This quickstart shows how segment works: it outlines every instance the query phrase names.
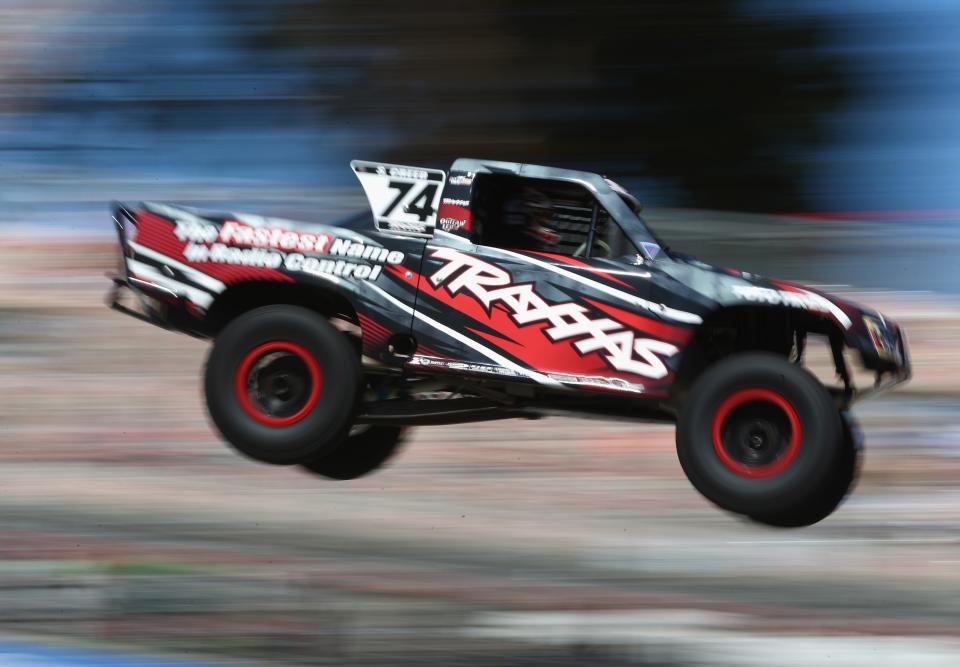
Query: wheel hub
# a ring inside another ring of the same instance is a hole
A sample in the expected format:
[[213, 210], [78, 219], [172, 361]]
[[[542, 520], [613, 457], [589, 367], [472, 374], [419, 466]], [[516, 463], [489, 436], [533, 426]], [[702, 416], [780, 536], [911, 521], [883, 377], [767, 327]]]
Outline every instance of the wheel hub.
[[287, 341], [276, 341], [261, 345], [249, 352], [238, 367], [235, 384], [238, 398], [245, 411], [258, 422], [273, 426], [285, 426], [295, 423], [305, 417], [316, 404], [320, 389], [320, 373], [316, 360], [301, 346]]
[[712, 431], [715, 452], [723, 465], [738, 475], [752, 478], [769, 477], [783, 472], [793, 462], [799, 448], [801, 433], [799, 419], [793, 407], [781, 396], [773, 391], [758, 388], [737, 391], [722, 402], [715, 414]]

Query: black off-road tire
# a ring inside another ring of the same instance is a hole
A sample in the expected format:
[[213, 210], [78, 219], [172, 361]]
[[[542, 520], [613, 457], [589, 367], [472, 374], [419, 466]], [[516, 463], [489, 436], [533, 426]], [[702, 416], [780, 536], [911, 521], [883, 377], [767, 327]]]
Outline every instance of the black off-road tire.
[[840, 461], [830, 479], [825, 485], [820, 495], [811, 502], [794, 513], [769, 516], [759, 513], [749, 518], [760, 523], [781, 528], [803, 527], [816, 523], [832, 514], [854, 487], [860, 471], [862, 447], [859, 426], [849, 417], [843, 415], [844, 441]]
[[403, 427], [381, 426], [359, 426], [356, 433], [351, 433], [344, 442], [331, 452], [304, 461], [302, 465], [305, 469], [317, 475], [336, 480], [352, 480], [366, 475], [382, 466], [398, 452], [404, 442], [407, 430]]
[[208, 409], [214, 423], [228, 442], [242, 454], [265, 463], [289, 465], [334, 449], [344, 440], [356, 407], [361, 374], [356, 352], [345, 335], [336, 329], [320, 314], [302, 307], [276, 305], [255, 309], [235, 319], [219, 334], [208, 357], [205, 373], [205, 392]]
[[676, 435], [679, 460], [690, 481], [705, 497], [722, 508], [772, 525], [799, 526], [817, 522], [835, 508], [852, 479], [848, 470], [856, 467], [856, 456], [850, 461], [841, 417], [827, 389], [809, 372], [772, 353], [752, 352], [733, 355], [708, 368], [692, 388], [680, 412]]

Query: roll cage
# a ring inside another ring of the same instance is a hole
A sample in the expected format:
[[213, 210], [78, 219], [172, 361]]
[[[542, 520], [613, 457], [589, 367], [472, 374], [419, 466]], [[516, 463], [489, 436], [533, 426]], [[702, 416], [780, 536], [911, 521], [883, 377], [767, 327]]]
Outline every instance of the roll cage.
[[[456, 174], [491, 174], [510, 175], [521, 178], [567, 182], [583, 186], [607, 212], [633, 242], [646, 261], [669, 261], [669, 257], [663, 250], [660, 242], [633, 208], [605, 177], [594, 173], [567, 169], [528, 164], [460, 158], [454, 162], [450, 170], [451, 178]], [[596, 223], [595, 219], [591, 229], [591, 236]]]

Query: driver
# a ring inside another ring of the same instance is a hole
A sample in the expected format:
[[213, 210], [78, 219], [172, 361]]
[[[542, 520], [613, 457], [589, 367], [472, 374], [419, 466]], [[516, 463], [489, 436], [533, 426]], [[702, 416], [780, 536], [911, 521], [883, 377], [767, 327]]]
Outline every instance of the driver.
[[506, 228], [512, 230], [512, 236], [525, 246], [532, 247], [555, 246], [561, 241], [561, 235], [552, 228], [552, 217], [553, 205], [551, 200], [538, 189], [527, 186], [506, 201], [504, 208], [504, 224]]

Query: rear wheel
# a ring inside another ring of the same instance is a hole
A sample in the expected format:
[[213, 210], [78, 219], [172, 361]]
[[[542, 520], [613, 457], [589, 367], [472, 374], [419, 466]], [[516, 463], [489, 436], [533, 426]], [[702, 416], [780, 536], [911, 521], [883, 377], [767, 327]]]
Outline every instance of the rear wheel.
[[834, 509], [849, 486], [857, 458], [848, 461], [841, 418], [828, 392], [812, 374], [776, 355], [765, 353], [743, 353], [727, 358], [708, 369], [694, 385], [680, 414], [677, 429], [677, 448], [681, 465], [694, 486], [708, 499], [725, 509], [774, 525], [808, 525], [822, 519]]
[[209, 356], [205, 376], [205, 391], [210, 415], [223, 436], [240, 452], [259, 461], [276, 464], [293, 464], [309, 456], [316, 456], [334, 448], [344, 439], [356, 402], [360, 372], [355, 352], [343, 334], [335, 329], [319, 314], [303, 308], [291, 306], [267, 306], [242, 315], [228, 325], [217, 338]]
[[331, 452], [314, 457], [301, 463], [304, 468], [315, 474], [335, 480], [349, 480], [361, 477], [380, 467], [396, 454], [403, 443], [407, 429], [402, 427], [382, 426], [361, 426], [354, 427], [344, 442]]

